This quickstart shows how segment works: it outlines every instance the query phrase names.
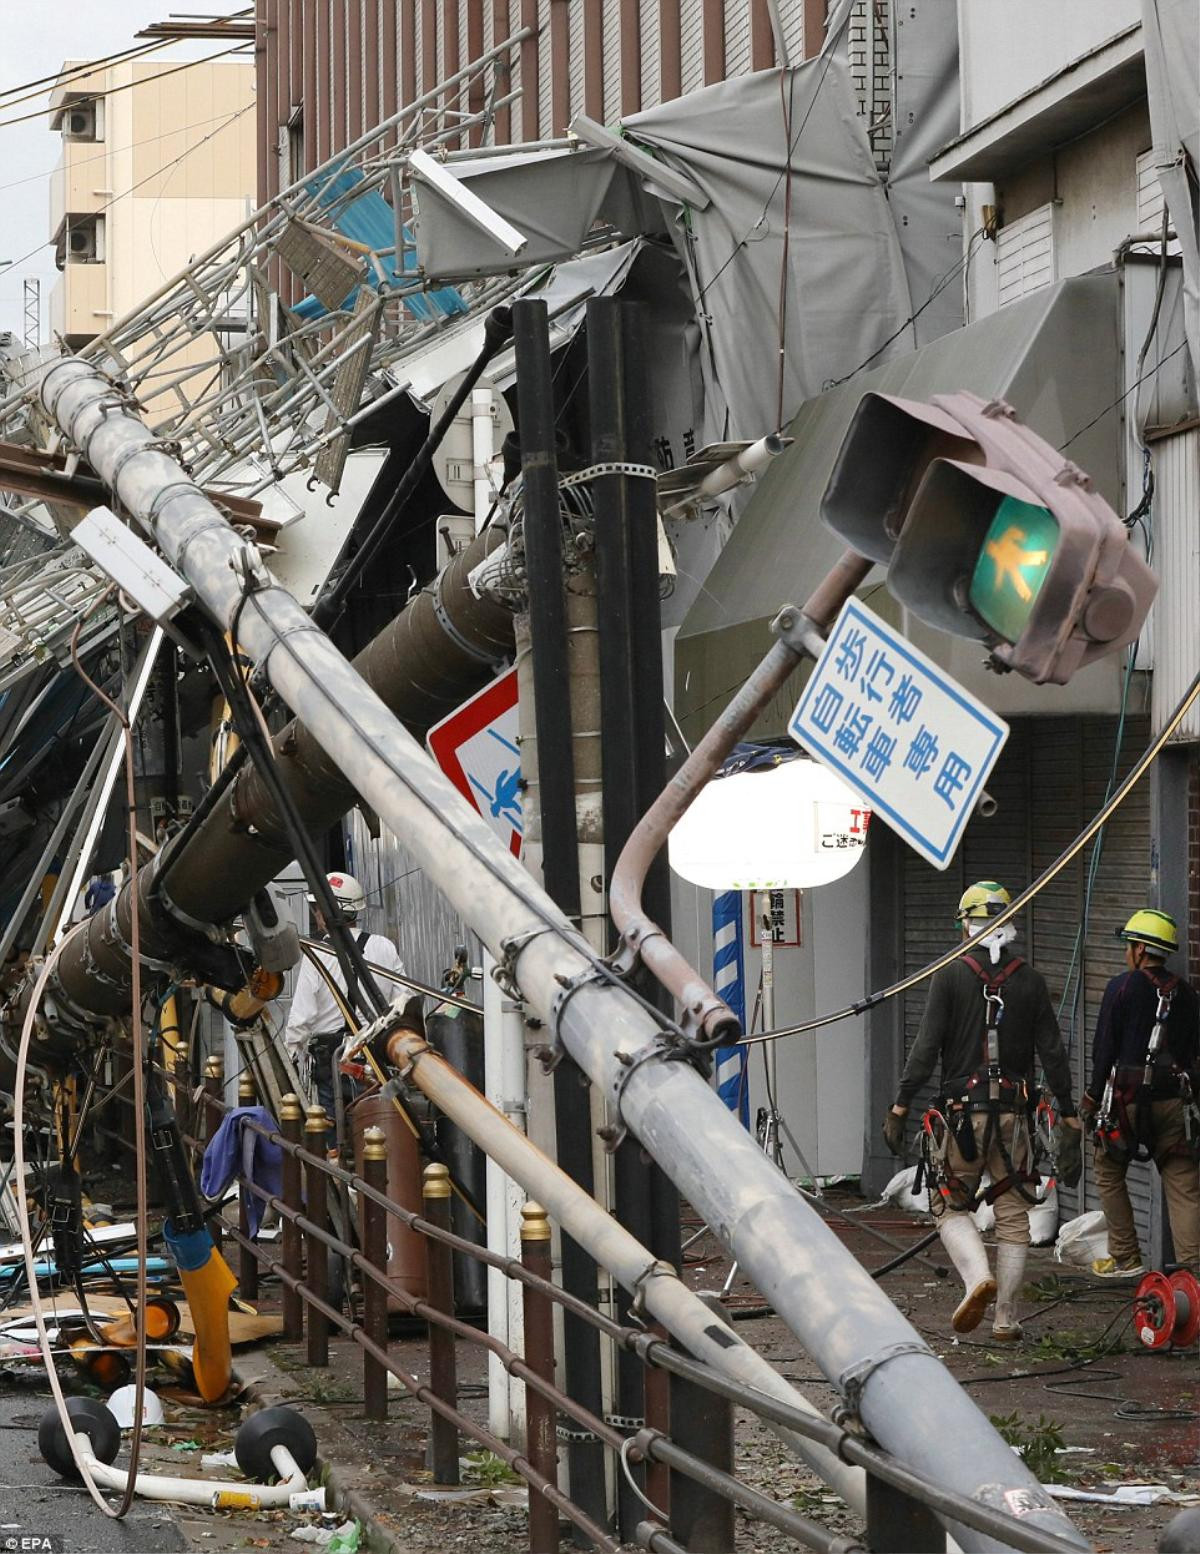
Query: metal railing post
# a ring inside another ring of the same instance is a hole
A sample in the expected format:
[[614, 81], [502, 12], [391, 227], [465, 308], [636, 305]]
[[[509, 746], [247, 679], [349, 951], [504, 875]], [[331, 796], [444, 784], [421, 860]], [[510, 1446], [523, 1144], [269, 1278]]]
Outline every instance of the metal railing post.
[[[219, 1128], [223, 1119], [223, 1109], [222, 1105], [224, 1074], [222, 1058], [216, 1053], [207, 1058], [204, 1081], [204, 1135], [206, 1143], [212, 1140]], [[224, 1239], [223, 1217], [219, 1212], [212, 1215], [208, 1222], [213, 1242], [218, 1252], [222, 1251]]]
[[[329, 1231], [328, 1179], [325, 1171], [312, 1162], [305, 1162], [304, 1176], [306, 1215], [316, 1230]], [[306, 1237], [306, 1285], [321, 1300], [328, 1300], [329, 1278], [329, 1247], [319, 1236], [309, 1233]], [[308, 1312], [307, 1359], [311, 1366], [323, 1367], [329, 1364], [329, 1320], [315, 1304]], [[307, 1107], [304, 1133], [305, 1147], [310, 1154], [324, 1160], [329, 1122], [323, 1106], [318, 1104]]]
[[[712, 1395], [681, 1376], [670, 1376], [671, 1435], [676, 1444], [723, 1473], [734, 1474], [734, 1409], [731, 1401]], [[670, 1531], [691, 1554], [732, 1554], [735, 1542], [734, 1504], [724, 1496], [673, 1469], [669, 1473]], [[718, 1319], [731, 1326], [728, 1316], [717, 1297], [702, 1297]]]
[[[552, 1305], [543, 1292], [527, 1284], [523, 1288], [524, 1343], [526, 1364], [540, 1377], [553, 1383], [555, 1368]], [[526, 1388], [527, 1457], [532, 1467], [552, 1483], [557, 1482], [556, 1412], [551, 1401], [530, 1387]], [[544, 1208], [530, 1200], [521, 1209], [521, 1259], [524, 1267], [548, 1282], [552, 1278], [551, 1229]], [[531, 1484], [529, 1490], [529, 1554], [557, 1554], [560, 1546], [558, 1511]]]
[[866, 1480], [866, 1543], [869, 1548], [881, 1554], [945, 1554], [946, 1542], [945, 1530], [932, 1511], [921, 1502], [875, 1476], [868, 1470]]
[[[281, 1254], [284, 1271], [296, 1279], [302, 1278], [303, 1268], [302, 1237], [300, 1227], [290, 1215], [284, 1215], [281, 1228]], [[299, 1213], [302, 1208], [301, 1162], [292, 1151], [284, 1149], [281, 1168], [282, 1186], [281, 1198], [286, 1209]], [[296, 1342], [302, 1336], [304, 1313], [300, 1291], [285, 1281], [282, 1289], [281, 1304], [285, 1337]], [[300, 1145], [303, 1137], [303, 1115], [298, 1097], [291, 1092], [283, 1097], [280, 1112], [280, 1132], [289, 1144]]]
[[[247, 1301], [257, 1300], [259, 1293], [257, 1256], [247, 1243], [252, 1239], [250, 1225], [250, 1193], [243, 1185], [239, 1190], [239, 1210], [238, 1217], [239, 1231], [244, 1239], [239, 1242], [238, 1277], [238, 1287], [241, 1298]], [[250, 1107], [255, 1105], [257, 1097], [253, 1075], [246, 1069], [240, 1077], [238, 1088], [238, 1107]]]
[[[363, 1255], [368, 1262], [382, 1273], [387, 1273], [387, 1217], [385, 1209], [371, 1197], [364, 1195], [362, 1199]], [[381, 1348], [387, 1347], [387, 1293], [373, 1277], [363, 1274], [363, 1327], [366, 1337]], [[387, 1371], [369, 1351], [364, 1350], [364, 1414], [368, 1419], [383, 1420], [387, 1418]], [[387, 1187], [387, 1161], [385, 1136], [381, 1128], [369, 1127], [363, 1134], [363, 1177], [368, 1185], [385, 1194]]]
[[[443, 1401], [457, 1408], [457, 1360], [454, 1334], [431, 1321], [429, 1325], [430, 1381], [432, 1392]], [[428, 1301], [433, 1308], [450, 1316], [454, 1315], [453, 1280], [453, 1252], [445, 1242], [426, 1236], [425, 1241], [427, 1259]], [[458, 1434], [453, 1422], [436, 1411], [431, 1411], [430, 1452], [434, 1483], [455, 1484], [459, 1483]], [[448, 1167], [440, 1163], [429, 1163], [423, 1171], [423, 1211], [425, 1218], [442, 1229], [449, 1229], [451, 1217], [451, 1190]]]
[[[646, 1365], [644, 1382], [646, 1426], [669, 1435], [671, 1399], [670, 1380], [667, 1372], [658, 1366]], [[652, 1459], [645, 1466], [645, 1488], [648, 1499], [665, 1514], [670, 1510], [670, 1474], [665, 1464]], [[666, 1341], [668, 1336], [661, 1324], [651, 1323], [648, 1330], [652, 1335]]]

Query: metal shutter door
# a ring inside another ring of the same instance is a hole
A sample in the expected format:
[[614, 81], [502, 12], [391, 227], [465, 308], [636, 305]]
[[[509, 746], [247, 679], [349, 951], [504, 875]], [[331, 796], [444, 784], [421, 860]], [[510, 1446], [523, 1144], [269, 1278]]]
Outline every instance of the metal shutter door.
[[[1084, 1001], [1088, 1020], [1082, 1031], [1086, 1062], [1090, 1065], [1092, 1035], [1103, 992], [1109, 979], [1124, 969], [1123, 947], [1114, 933], [1134, 909], [1150, 900], [1150, 784], [1144, 781], [1138, 785], [1105, 829], [1101, 859], [1092, 893], [1085, 956]], [[1116, 719], [1095, 717], [1082, 720], [1084, 806], [1089, 816], [1102, 805], [1112, 766]], [[1157, 1174], [1149, 1163], [1132, 1165], [1127, 1180], [1143, 1255], [1150, 1254], [1151, 1205], [1158, 1193]], [[1118, 765], [1117, 783], [1123, 779], [1149, 741], [1149, 718], [1141, 715], [1127, 717]], [[1085, 1164], [1086, 1208], [1099, 1207], [1091, 1180]]]

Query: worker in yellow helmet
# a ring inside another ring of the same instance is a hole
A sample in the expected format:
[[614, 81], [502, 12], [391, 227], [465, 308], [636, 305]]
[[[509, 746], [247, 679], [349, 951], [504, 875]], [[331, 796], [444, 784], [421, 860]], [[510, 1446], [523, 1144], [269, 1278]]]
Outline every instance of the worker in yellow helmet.
[[[971, 949], [933, 976], [922, 1022], [904, 1070], [897, 1097], [884, 1122], [884, 1139], [896, 1155], [903, 1155], [906, 1117], [912, 1100], [940, 1063], [941, 1093], [922, 1118], [922, 1173], [928, 1180], [931, 1209], [942, 1241], [964, 1284], [964, 1294], [951, 1320], [956, 1333], [973, 1331], [995, 1297], [993, 1340], [1014, 1342], [1023, 1335], [1016, 1308], [1030, 1240], [1028, 1215], [1038, 1180], [1033, 1157], [1034, 1068], [1039, 1058], [1058, 1102], [1061, 1120], [1055, 1133], [1059, 1178], [1072, 1185], [1081, 1172], [1081, 1133], [1072, 1098], [1071, 1072], [1044, 978], [1010, 949], [1016, 931], [1007, 922], [976, 940]], [[964, 939], [973, 938], [1012, 901], [1008, 891], [994, 880], [971, 885], [960, 900], [957, 918]], [[994, 1205], [997, 1244], [996, 1277], [972, 1213], [983, 1200]], [[992, 1181], [985, 1193], [979, 1191], [985, 1169]]]
[[1094, 1040], [1091, 1084], [1080, 1105], [1094, 1132], [1096, 1181], [1108, 1229], [1109, 1255], [1092, 1263], [1092, 1271], [1100, 1277], [1139, 1277], [1144, 1271], [1126, 1179], [1131, 1160], [1154, 1160], [1161, 1175], [1177, 1262], [1200, 1273], [1200, 1112], [1196, 1098], [1200, 1080], [1200, 1002], [1189, 983], [1166, 970], [1165, 959], [1179, 948], [1174, 918], [1154, 908], [1136, 911], [1118, 932], [1125, 945], [1126, 971], [1109, 981], [1102, 1001]]

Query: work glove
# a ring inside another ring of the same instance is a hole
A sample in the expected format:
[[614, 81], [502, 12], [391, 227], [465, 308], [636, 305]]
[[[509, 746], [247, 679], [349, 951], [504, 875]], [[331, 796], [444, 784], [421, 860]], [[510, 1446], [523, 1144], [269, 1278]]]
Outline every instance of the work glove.
[[1083, 1132], [1090, 1135], [1094, 1132], [1096, 1115], [1098, 1110], [1098, 1102], [1086, 1091], [1081, 1097], [1078, 1108], [1078, 1114]]
[[1060, 1118], [1054, 1129], [1056, 1173], [1059, 1181], [1069, 1189], [1078, 1185], [1082, 1172], [1082, 1152], [1083, 1132], [1081, 1127], [1072, 1125], [1068, 1120]]
[[882, 1130], [885, 1142], [889, 1150], [898, 1157], [903, 1159], [905, 1152], [906, 1115], [899, 1115], [889, 1108], [884, 1118]]

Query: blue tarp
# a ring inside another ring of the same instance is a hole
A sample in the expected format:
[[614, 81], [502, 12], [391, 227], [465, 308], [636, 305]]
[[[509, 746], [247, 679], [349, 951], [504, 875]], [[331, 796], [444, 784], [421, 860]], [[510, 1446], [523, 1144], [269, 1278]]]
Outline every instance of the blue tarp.
[[[364, 177], [357, 169], [347, 169], [325, 179], [307, 184], [306, 189], [322, 208], [339, 207], [329, 222], [342, 236], [364, 245], [379, 255], [381, 250], [394, 248], [395, 226], [393, 209], [378, 190], [371, 189], [344, 203], [343, 199]], [[430, 321], [436, 317], [450, 317], [468, 312], [468, 305], [456, 288], [446, 287], [430, 292], [413, 291], [403, 296], [403, 304], [413, 317], [423, 321]], [[406, 276], [416, 277], [416, 250], [410, 230], [404, 227], [404, 255], [380, 254], [379, 263], [390, 283], [402, 287]], [[323, 316], [327, 311], [317, 298], [308, 296], [290, 310], [302, 319], [312, 320]], [[353, 307], [359, 288], [354, 287], [341, 305], [347, 311]]]

